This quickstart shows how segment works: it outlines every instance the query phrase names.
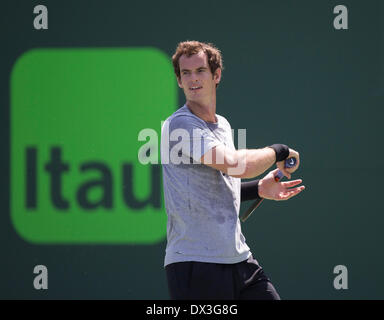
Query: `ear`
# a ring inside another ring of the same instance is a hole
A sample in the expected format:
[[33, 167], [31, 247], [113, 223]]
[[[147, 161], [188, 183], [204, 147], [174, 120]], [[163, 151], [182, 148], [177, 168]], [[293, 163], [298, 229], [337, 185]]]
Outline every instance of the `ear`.
[[178, 85], [180, 88], [184, 88], [182, 87], [181, 78], [179, 77], [175, 77], [177, 78]]
[[214, 76], [214, 80], [216, 84], [219, 84], [221, 79], [221, 69], [219, 68], [217, 69], [216, 70]]

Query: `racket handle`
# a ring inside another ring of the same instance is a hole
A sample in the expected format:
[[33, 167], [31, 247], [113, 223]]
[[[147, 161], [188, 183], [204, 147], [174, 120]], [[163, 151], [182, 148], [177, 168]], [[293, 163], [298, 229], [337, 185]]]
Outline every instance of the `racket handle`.
[[[296, 158], [292, 158], [294, 157], [290, 158], [287, 158], [285, 161], [285, 168], [291, 168], [295, 166], [296, 164]], [[279, 170], [277, 174], [274, 179], [275, 179], [276, 182], [279, 182], [284, 176], [284, 174]]]

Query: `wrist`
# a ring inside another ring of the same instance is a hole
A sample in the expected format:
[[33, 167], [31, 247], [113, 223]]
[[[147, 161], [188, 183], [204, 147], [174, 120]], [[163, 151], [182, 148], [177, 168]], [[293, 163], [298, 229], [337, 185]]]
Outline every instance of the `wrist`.
[[288, 158], [290, 151], [289, 152], [289, 147], [283, 144], [274, 144], [270, 146], [267, 146], [275, 151], [276, 158], [275, 162], [279, 162], [284, 160]]
[[265, 198], [264, 195], [264, 189], [265, 185], [263, 183], [263, 179], [260, 179], [258, 183], [258, 196], [261, 198]]

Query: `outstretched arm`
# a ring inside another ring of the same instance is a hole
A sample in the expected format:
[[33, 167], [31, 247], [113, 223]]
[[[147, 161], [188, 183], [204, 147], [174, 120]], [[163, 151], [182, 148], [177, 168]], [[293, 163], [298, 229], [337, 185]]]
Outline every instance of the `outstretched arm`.
[[[215, 169], [219, 170], [231, 176], [244, 179], [253, 178], [263, 173], [275, 163], [287, 178], [291, 179], [291, 173], [294, 173], [297, 169], [300, 163], [299, 157], [299, 153], [294, 150], [287, 147], [287, 153], [283, 159], [277, 159], [277, 155], [273, 148], [267, 147], [260, 149], [249, 149], [233, 150], [223, 145], [219, 145], [214, 147], [201, 157], [200, 162]], [[284, 167], [284, 160], [288, 157], [292, 157], [296, 159], [297, 164], [293, 167], [289, 169]]]

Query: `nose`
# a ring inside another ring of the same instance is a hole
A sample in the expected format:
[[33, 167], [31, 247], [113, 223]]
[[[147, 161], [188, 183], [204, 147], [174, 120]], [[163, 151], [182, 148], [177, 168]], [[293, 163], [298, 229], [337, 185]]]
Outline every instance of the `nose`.
[[192, 73], [191, 80], [193, 82], [197, 82], [198, 80], [198, 75], [196, 73]]

